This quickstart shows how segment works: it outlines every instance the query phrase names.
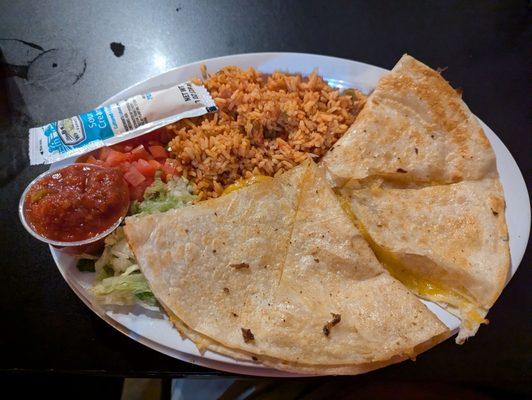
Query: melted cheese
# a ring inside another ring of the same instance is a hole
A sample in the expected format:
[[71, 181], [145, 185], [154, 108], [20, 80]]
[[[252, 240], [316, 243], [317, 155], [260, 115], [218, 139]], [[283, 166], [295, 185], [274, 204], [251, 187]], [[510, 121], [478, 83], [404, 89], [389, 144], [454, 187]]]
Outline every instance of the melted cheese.
[[232, 192], [243, 188], [259, 182], [264, 182], [270, 180], [274, 178], [268, 176], [262, 175], [256, 175], [246, 179], [240, 179], [225, 188], [222, 194], [223, 195], [225, 195]]
[[429, 280], [421, 276], [417, 275], [407, 268], [395, 254], [384, 247], [376, 243], [370, 235], [365, 227], [354, 214], [348, 201], [345, 197], [339, 196], [342, 206], [371, 248], [375, 254], [377, 258], [394, 278], [398, 280], [413, 292], [419, 296], [439, 303], [445, 303], [458, 310], [466, 328], [470, 328], [476, 325], [487, 322], [478, 311], [478, 307], [468, 300], [467, 296], [452, 288], [448, 288], [442, 283]]

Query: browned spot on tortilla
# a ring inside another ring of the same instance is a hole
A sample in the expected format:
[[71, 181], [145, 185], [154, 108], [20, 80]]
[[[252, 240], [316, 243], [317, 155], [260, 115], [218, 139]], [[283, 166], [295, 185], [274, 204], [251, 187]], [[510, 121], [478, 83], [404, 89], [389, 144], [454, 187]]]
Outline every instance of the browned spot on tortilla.
[[341, 320], [341, 315], [339, 314], [331, 313], [333, 319], [326, 324], [323, 328], [323, 332], [327, 338], [330, 334], [330, 332], [331, 328], [338, 324]]
[[254, 336], [250, 329], [242, 328], [241, 329], [243, 337], [245, 343], [247, 343], [251, 341], [254, 341]]
[[232, 264], [229, 266], [238, 270], [240, 269], [244, 269], [249, 268], [249, 264], [247, 263], [240, 263], [236, 264]]

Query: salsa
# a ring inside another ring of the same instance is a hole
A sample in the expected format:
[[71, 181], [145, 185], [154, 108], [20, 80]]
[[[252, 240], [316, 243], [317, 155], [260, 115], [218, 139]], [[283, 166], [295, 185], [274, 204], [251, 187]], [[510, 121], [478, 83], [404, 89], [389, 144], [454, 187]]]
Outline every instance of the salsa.
[[82, 241], [94, 237], [108, 229], [127, 213], [129, 206], [129, 191], [120, 170], [85, 164], [74, 164], [43, 177], [33, 184], [26, 194], [24, 202], [24, 214], [29, 225], [40, 235], [50, 240], [65, 242], [73, 242]]

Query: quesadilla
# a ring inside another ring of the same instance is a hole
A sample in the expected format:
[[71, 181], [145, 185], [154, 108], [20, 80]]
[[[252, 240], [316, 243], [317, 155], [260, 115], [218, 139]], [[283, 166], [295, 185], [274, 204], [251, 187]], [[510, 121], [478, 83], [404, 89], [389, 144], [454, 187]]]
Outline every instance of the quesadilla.
[[358, 181], [373, 177], [381, 177], [389, 180], [409, 183], [440, 184], [497, 176], [495, 155], [478, 121], [455, 90], [437, 72], [410, 56], [404, 55], [392, 70], [380, 80], [375, 90], [368, 98], [364, 108], [346, 133], [324, 157], [323, 161], [335, 186], [344, 186], [353, 180]]
[[359, 373], [411, 357], [441, 341], [449, 335], [447, 328], [421, 302], [382, 267], [326, 182], [324, 171], [309, 161], [280, 176], [192, 206], [159, 214], [130, 217], [126, 219], [125, 233], [151, 289], [180, 331], [204, 349], [209, 349], [238, 358], [251, 359], [285, 370], [315, 373]]
[[507, 231], [504, 213], [504, 199], [501, 185], [498, 179], [487, 179], [414, 189], [392, 189], [375, 187], [349, 191], [348, 200], [361, 231], [379, 259], [388, 269], [392, 275], [421, 297], [442, 304], [463, 320], [457, 340], [461, 342], [475, 334], [489, 309], [502, 291], [508, 274], [510, 262]]

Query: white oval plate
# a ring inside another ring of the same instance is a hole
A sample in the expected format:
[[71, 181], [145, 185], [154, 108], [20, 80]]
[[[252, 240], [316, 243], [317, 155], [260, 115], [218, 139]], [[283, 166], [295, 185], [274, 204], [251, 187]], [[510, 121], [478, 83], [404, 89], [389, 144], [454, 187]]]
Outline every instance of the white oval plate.
[[[93, 274], [81, 273], [75, 268], [75, 258], [60, 253], [51, 247], [52, 255], [63, 277], [82, 301], [98, 315], [122, 333], [151, 348], [181, 360], [207, 367], [234, 373], [263, 376], [286, 377], [298, 375], [267, 368], [257, 363], [239, 361], [207, 350], [202, 356], [191, 341], [181, 337], [163, 312], [147, 310], [139, 306], [123, 307], [111, 307], [103, 306], [95, 302], [87, 290], [91, 286]], [[200, 75], [200, 65], [205, 64], [209, 72], [215, 72], [226, 65], [234, 65], [244, 68], [253, 67], [262, 72], [270, 73], [278, 69], [293, 73], [310, 74], [315, 68], [332, 85], [342, 88], [355, 87], [368, 94], [376, 85], [378, 80], [388, 70], [351, 60], [318, 55], [295, 53], [255, 53], [228, 56], [199, 61], [166, 72], [134, 85], [110, 98], [103, 105], [107, 105], [135, 95], [169, 87]], [[511, 273], [508, 280], [513, 276], [524, 254], [528, 240], [530, 225], [530, 204], [525, 183], [517, 164], [506, 147], [491, 129], [482, 122], [482, 126], [496, 153], [498, 169], [505, 193], [507, 206], [506, 215], [509, 233], [511, 257]], [[452, 331], [456, 331], [459, 325], [459, 320], [435, 304], [424, 302]], [[73, 162], [66, 160], [51, 166], [56, 168]], [[497, 329], [491, 326], [484, 329]]]

